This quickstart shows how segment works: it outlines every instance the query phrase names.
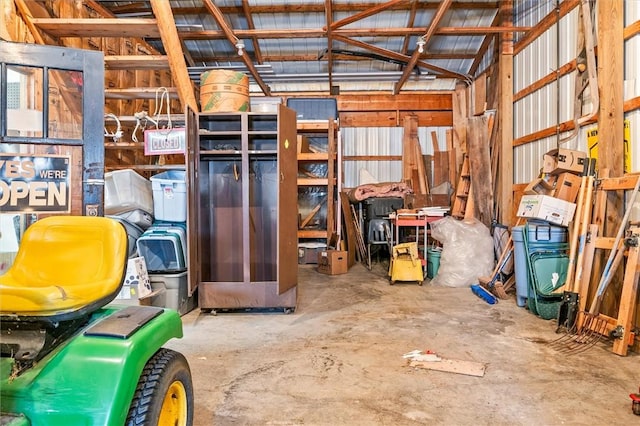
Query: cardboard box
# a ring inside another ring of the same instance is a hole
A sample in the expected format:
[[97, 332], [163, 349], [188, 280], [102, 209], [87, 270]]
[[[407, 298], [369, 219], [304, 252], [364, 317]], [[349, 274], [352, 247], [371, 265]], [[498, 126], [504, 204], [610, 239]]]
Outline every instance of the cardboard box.
[[298, 264], [317, 264], [319, 256], [318, 256], [321, 252], [326, 250], [326, 244], [319, 243], [318, 245], [313, 245], [310, 243], [302, 244], [298, 245]]
[[581, 181], [581, 177], [572, 173], [561, 173], [558, 177], [555, 190], [554, 197], [571, 203], [575, 203], [577, 196], [579, 192]]
[[550, 177], [552, 178], [548, 181], [542, 178], [538, 178], [530, 182], [525, 189], [523, 193], [527, 195], [548, 195], [552, 196], [554, 193], [554, 189], [555, 177]]
[[582, 174], [587, 157], [586, 152], [564, 149], [555, 149], [546, 153], [543, 157], [543, 173], [555, 175], [565, 172], [570, 172], [578, 174]]
[[517, 213], [517, 217], [534, 218], [541, 219], [557, 225], [566, 226], [572, 221], [576, 208], [576, 204], [565, 201], [554, 197], [543, 195], [523, 195], [520, 202]]
[[323, 250], [318, 255], [318, 272], [331, 275], [343, 274], [348, 272], [348, 257], [346, 251], [332, 250]]
[[149, 275], [146, 266], [145, 260], [142, 256], [128, 259], [127, 267], [123, 284], [119, 293], [115, 298], [119, 300], [132, 300], [137, 301], [149, 295], [152, 291]]

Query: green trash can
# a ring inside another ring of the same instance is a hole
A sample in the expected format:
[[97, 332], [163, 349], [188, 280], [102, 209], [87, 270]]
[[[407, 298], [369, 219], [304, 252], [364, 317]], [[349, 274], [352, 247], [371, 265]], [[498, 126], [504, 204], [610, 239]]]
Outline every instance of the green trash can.
[[440, 247], [432, 247], [427, 249], [427, 277], [430, 279], [434, 278], [437, 275], [439, 267], [442, 248]]

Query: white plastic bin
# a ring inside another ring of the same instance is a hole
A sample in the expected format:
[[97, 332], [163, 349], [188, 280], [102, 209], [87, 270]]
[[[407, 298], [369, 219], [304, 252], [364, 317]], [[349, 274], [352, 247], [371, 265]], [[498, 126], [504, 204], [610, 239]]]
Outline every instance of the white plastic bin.
[[151, 180], [153, 196], [154, 215], [156, 220], [174, 222], [186, 222], [186, 216], [187, 197], [186, 190], [186, 172], [183, 170], [171, 170], [152, 176]]
[[151, 182], [131, 169], [124, 169], [105, 173], [105, 206], [104, 210], [106, 215], [115, 215], [139, 209], [152, 215], [154, 212], [154, 205]]

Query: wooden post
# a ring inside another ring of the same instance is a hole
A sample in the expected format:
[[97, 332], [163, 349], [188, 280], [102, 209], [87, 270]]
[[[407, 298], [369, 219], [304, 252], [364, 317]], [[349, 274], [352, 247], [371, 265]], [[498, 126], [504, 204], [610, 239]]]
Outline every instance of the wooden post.
[[150, 2], [154, 14], [157, 20], [160, 36], [168, 57], [171, 71], [183, 109], [188, 106], [195, 111], [199, 111], [198, 105], [195, 96], [192, 82], [189, 76], [180, 41], [169, 2], [161, 1]]
[[[506, 32], [501, 34], [500, 60], [499, 70], [500, 90], [500, 97], [498, 118], [500, 121], [499, 126], [501, 133], [501, 142], [499, 148], [500, 167], [499, 180], [497, 187], [500, 202], [499, 211], [499, 222], [505, 224], [511, 224], [513, 216], [513, 101], [513, 33]], [[512, 0], [502, 0], [500, 4], [501, 26], [512, 26]]]
[[[600, 96], [600, 105], [598, 119], [598, 169], [609, 168], [611, 178], [622, 176], [624, 163], [623, 156], [623, 123], [624, 117], [623, 104], [624, 40], [623, 36], [624, 10], [623, 0], [611, 0], [604, 2], [597, 2], [598, 11], [598, 81]], [[607, 214], [603, 235], [607, 236], [618, 229], [624, 209], [622, 191], [607, 191]], [[603, 300], [601, 312], [610, 315], [617, 312], [622, 279], [622, 274], [618, 273], [614, 278]]]

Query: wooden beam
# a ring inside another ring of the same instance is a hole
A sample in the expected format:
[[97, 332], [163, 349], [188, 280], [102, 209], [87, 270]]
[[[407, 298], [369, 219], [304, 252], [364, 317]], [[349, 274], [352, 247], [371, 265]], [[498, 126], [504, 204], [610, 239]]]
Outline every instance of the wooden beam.
[[367, 112], [340, 112], [340, 120], [341, 126], [348, 127], [395, 127], [400, 126], [405, 116], [410, 115], [414, 115], [418, 117], [418, 122], [420, 127], [427, 127], [432, 126], [436, 127], [443, 126], [451, 126], [453, 123], [453, 114], [449, 111], [369, 111]]
[[628, 26], [624, 28], [623, 35], [624, 40], [628, 40], [634, 36], [640, 34], [640, 20], [637, 20]]
[[[231, 27], [225, 21], [224, 16], [218, 7], [214, 4], [212, 0], [203, 0], [203, 3], [218, 25], [224, 32], [228, 40], [234, 47], [240, 40], [234, 33]], [[244, 50], [239, 56], [240, 56], [245, 65], [252, 75], [255, 81], [260, 87], [266, 96], [270, 96], [271, 92], [269, 86], [264, 81], [258, 72], [253, 63]]]
[[342, 95], [337, 98], [338, 106], [338, 110], [342, 112], [351, 111], [401, 110], [410, 111], [430, 110], [445, 111], [450, 111], [452, 108], [452, 99], [450, 94], [415, 94], [387, 95], [383, 94], [373, 95]]
[[[534, 27], [525, 34], [514, 46], [514, 54], [518, 54], [520, 52], [557, 22], [558, 16], [558, 12], [554, 9], [548, 14]], [[561, 18], [570, 12], [580, 4], [580, 0], [565, 0], [560, 3], [560, 8], [559, 13]]]
[[[427, 32], [422, 37], [423, 42], [424, 40], [423, 51], [424, 51], [444, 15], [448, 9], [452, 1], [453, 0], [441, 0]], [[394, 88], [394, 94], [398, 94], [406, 81], [418, 62], [421, 53], [417, 47], [411, 56], [411, 57], [404, 70], [402, 75]]]
[[188, 106], [194, 111], [199, 111], [192, 82], [189, 76], [180, 41], [177, 32], [174, 19], [169, 2], [150, 2], [157, 21], [157, 25], [164, 48], [167, 54], [173, 80], [177, 88], [178, 93], [183, 109]]
[[[72, 18], [68, 19], [56, 18], [33, 18], [33, 24], [41, 30], [55, 37], [108, 37], [153, 38], [161, 38], [158, 22], [154, 19], [128, 18], [112, 19], [114, 18]], [[153, 8], [155, 2], [151, 2]]]
[[382, 11], [387, 10], [399, 4], [403, 4], [409, 2], [406, 0], [392, 0], [385, 3], [376, 5], [353, 15], [336, 22], [331, 22], [327, 21], [328, 26], [329, 24], [329, 29], [334, 30], [376, 14]]
[[[253, 15], [251, 7], [248, 0], [242, 0], [242, 7], [244, 16], [247, 21], [247, 25], [250, 30], [255, 30], [255, 25], [253, 19]], [[258, 36], [257, 35], [250, 37], [253, 47], [253, 51], [255, 59], [258, 64], [262, 64], [264, 60], [262, 54], [258, 40]]]
[[[325, 38], [327, 30], [323, 28], [293, 28], [291, 29], [237, 29], [233, 31], [237, 37], [244, 38], [257, 37], [261, 39], [296, 38]], [[332, 30], [333, 33], [345, 37], [382, 37], [423, 35], [430, 28], [424, 27], [391, 27], [387, 28], [375, 27], [376, 28], [341, 28]], [[492, 26], [488, 27], [441, 27], [436, 29], [434, 35], [449, 36], [460, 36], [475, 37], [486, 34], [497, 34], [507, 32], [511, 33], [528, 31], [531, 27], [509, 27]], [[203, 40], [222, 39], [226, 38], [225, 33], [219, 30], [179, 31], [180, 38], [187, 40]]]
[[[121, 88], [105, 88], [105, 99], [121, 99], [125, 100], [132, 99], [155, 99], [159, 88], [154, 87], [130, 88], [119, 89]], [[178, 99], [179, 95], [177, 89], [173, 87], [166, 88], [171, 99]]]
[[[368, 50], [401, 62], [408, 62], [411, 58], [396, 52], [381, 48], [356, 40], [334, 34], [334, 40], [338, 40], [348, 44]], [[467, 76], [418, 60], [417, 64], [421, 67], [429, 69], [438, 73], [443, 77], [448, 77], [458, 79], [466, 80]]]
[[623, 144], [624, 98], [623, 94], [624, 68], [624, 43], [622, 35], [622, 25], [624, 13], [623, 0], [610, 0], [609, 2], [598, 2], [598, 48], [599, 58], [598, 63], [599, 91], [601, 95], [600, 109], [598, 119], [599, 167], [608, 168], [612, 177], [621, 176], [623, 172]]
[[[415, 24], [415, 20], [417, 12], [418, 4], [418, 0], [411, 0], [411, 8], [409, 12], [409, 15], [406, 26], [408, 28], [413, 28]], [[399, 52], [406, 55], [408, 51], [410, 39], [410, 35], [404, 35], [403, 46]]]
[[[500, 134], [500, 143], [498, 144], [499, 156], [501, 160], [500, 170], [496, 196], [500, 201], [498, 208], [499, 213], [496, 219], [502, 224], [510, 224], [513, 217], [512, 211], [513, 207], [513, 131], [513, 61], [514, 49], [512, 33], [502, 33], [500, 43], [499, 71], [500, 91], [500, 98], [498, 110], [498, 115]], [[501, 24], [505, 26], [512, 25], [513, 5], [513, 0], [505, 0], [500, 3]]]
[[104, 57], [105, 69], [110, 70], [125, 70], [129, 69], [148, 70], [156, 70], [169, 69], [169, 61], [167, 55], [113, 55]]
[[540, 79], [534, 82], [528, 86], [516, 93], [513, 97], [514, 103], [532, 93], [537, 91], [549, 84], [555, 82], [557, 78], [564, 76], [572, 72], [576, 69], [576, 61], [575, 59], [559, 68], [557, 72], [554, 70], [549, 73]]
[[332, 33], [333, 21], [332, 0], [325, 0], [325, 18], [327, 25], [327, 32], [326, 36], [327, 40], [327, 48], [326, 59], [327, 63], [328, 83], [330, 92], [333, 85], [333, 62], [334, 58], [333, 51], [333, 40]]
[[[474, 76], [492, 41], [495, 37], [490, 36], [487, 34], [484, 39], [475, 57], [474, 61], [469, 69], [469, 75]], [[492, 23], [492, 27], [499, 25], [499, 14], [496, 14]]]

